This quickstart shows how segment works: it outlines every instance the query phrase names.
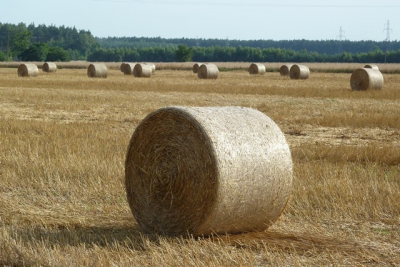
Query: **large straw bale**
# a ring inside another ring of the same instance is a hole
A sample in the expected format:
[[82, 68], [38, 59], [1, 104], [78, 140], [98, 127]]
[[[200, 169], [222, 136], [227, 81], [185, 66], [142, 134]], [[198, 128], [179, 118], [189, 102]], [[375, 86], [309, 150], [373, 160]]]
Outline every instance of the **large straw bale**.
[[379, 70], [379, 67], [377, 65], [373, 64], [367, 64], [363, 67], [365, 68], [369, 68]]
[[283, 76], [289, 76], [290, 72], [290, 68], [291, 68], [293, 64], [285, 64], [281, 66], [280, 69], [280, 75]]
[[193, 69], [193, 73], [198, 73], [198, 71], [200, 67], [203, 63], [195, 63], [193, 66], [192, 71]]
[[35, 77], [39, 75], [39, 71], [37, 65], [32, 63], [23, 63], [25, 64], [20, 64], [18, 68], [18, 76], [21, 77]]
[[132, 75], [134, 70], [134, 68], [137, 63], [124, 63], [123, 70], [124, 74], [127, 75]]
[[50, 72], [55, 72], [57, 71], [57, 67], [56, 63], [52, 62], [45, 62], [42, 67], [42, 70], [45, 72], [52, 73]]
[[120, 67], [120, 71], [124, 73], [125, 73], [125, 65], [126, 63], [125, 62], [121, 64]]
[[382, 74], [378, 69], [368, 68], [360, 68], [353, 71], [350, 80], [351, 89], [354, 90], [364, 90], [373, 89], [378, 90], [382, 89], [384, 83], [384, 79]]
[[252, 74], [265, 74], [266, 70], [265, 65], [261, 63], [252, 63], [249, 68], [249, 73]]
[[304, 65], [301, 65], [295, 64], [291, 66], [289, 74], [291, 79], [308, 79], [310, 75], [310, 71], [308, 67]]
[[211, 63], [207, 63], [207, 64], [201, 64], [198, 70], [198, 78], [203, 79], [217, 79], [219, 74], [219, 70], [217, 66], [216, 65]]
[[205, 236], [213, 234], [234, 233], [265, 230], [278, 219], [286, 206], [291, 192], [293, 171], [290, 149], [281, 130], [268, 116], [254, 109], [239, 107], [166, 107], [149, 114], [138, 126], [131, 137], [125, 164], [125, 182], [128, 203], [137, 222], [144, 232], [163, 234], [173, 236], [182, 235]]
[[142, 77], [147, 78], [151, 77], [153, 71], [151, 66], [144, 63], [136, 63], [133, 70], [133, 75], [136, 77]]
[[107, 66], [103, 63], [93, 63], [89, 65], [87, 71], [87, 76], [91, 78], [107, 78], [108, 71]]

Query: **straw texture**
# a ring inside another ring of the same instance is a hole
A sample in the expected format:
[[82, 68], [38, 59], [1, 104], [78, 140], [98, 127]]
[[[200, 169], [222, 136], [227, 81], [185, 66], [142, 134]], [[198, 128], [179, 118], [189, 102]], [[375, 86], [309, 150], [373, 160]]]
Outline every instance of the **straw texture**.
[[378, 90], [382, 89], [384, 83], [384, 79], [383, 76], [379, 70], [371, 68], [359, 68], [354, 71], [351, 76], [350, 81], [351, 89], [354, 90], [364, 90], [373, 89]]
[[87, 76], [91, 78], [107, 78], [108, 71], [107, 66], [103, 63], [93, 63], [88, 66], [87, 72]]
[[55, 72], [57, 71], [57, 67], [56, 63], [50, 62], [45, 62], [42, 67], [42, 70], [45, 72], [52, 73], [50, 72]]
[[21, 77], [34, 77], [38, 76], [39, 72], [37, 65], [31, 63], [28, 63], [24, 64], [20, 64], [18, 68], [18, 76]]
[[153, 72], [153, 71], [151, 66], [144, 63], [136, 63], [133, 70], [133, 74], [135, 77], [139, 77], [150, 78]]
[[124, 73], [125, 73], [125, 64], [127, 63], [122, 63], [120, 66], [120, 71]]
[[195, 63], [193, 66], [192, 71], [193, 69], [193, 73], [198, 73], [198, 71], [200, 67], [203, 63]]
[[252, 63], [249, 68], [249, 73], [253, 75], [260, 74], [265, 74], [266, 70], [265, 65], [260, 63]]
[[154, 63], [143, 63], [151, 67], [153, 75], [155, 73], [156, 69], [156, 67]]
[[281, 130], [268, 116], [254, 109], [239, 107], [166, 107], [151, 113], [138, 125], [131, 138], [125, 162], [125, 181], [127, 197], [132, 213], [142, 230], [149, 233], [156, 233], [173, 236], [182, 235], [204, 236], [216, 233], [233, 233], [264, 230], [277, 220], [287, 204], [292, 186], [292, 161], [289, 147]]
[[310, 71], [308, 67], [304, 65], [301, 65], [295, 64], [291, 66], [289, 74], [291, 79], [308, 79], [310, 75]]
[[280, 75], [283, 76], [289, 76], [290, 72], [290, 68], [291, 68], [293, 64], [285, 64], [281, 66], [280, 69]]
[[379, 70], [379, 67], [376, 65], [372, 64], [368, 64], [363, 67], [365, 68], [369, 68]]
[[203, 79], [217, 79], [219, 74], [219, 70], [217, 66], [215, 64], [210, 63], [206, 64], [201, 64], [198, 70], [198, 78]]

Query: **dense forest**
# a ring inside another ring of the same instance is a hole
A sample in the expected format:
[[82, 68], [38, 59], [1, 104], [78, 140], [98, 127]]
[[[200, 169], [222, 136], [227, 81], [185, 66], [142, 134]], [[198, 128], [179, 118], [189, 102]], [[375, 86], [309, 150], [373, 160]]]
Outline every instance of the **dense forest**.
[[90, 31], [79, 30], [74, 27], [37, 25], [20, 23], [17, 25], [0, 23], [0, 61], [63, 61], [78, 60], [120, 62], [148, 61], [159, 62], [190, 61], [211, 62], [237, 62], [241, 61], [250, 62], [321, 62], [400, 63], [400, 41], [378, 42], [374, 41], [304, 40], [240, 40], [180, 38], [168, 39], [157, 37], [119, 37], [97, 38], [92, 35]]

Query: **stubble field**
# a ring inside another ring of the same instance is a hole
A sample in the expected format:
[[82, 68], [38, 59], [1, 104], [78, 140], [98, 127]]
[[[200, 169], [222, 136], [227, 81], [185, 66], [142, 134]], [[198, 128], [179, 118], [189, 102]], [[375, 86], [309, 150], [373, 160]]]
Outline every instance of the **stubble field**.
[[[400, 66], [392, 66], [384, 75], [385, 83], [382, 91], [350, 91], [350, 73], [328, 72], [329, 66], [322, 64], [313, 68], [309, 80], [291, 80], [287, 77], [281, 77], [278, 72], [269, 72], [261, 76], [252, 76], [244, 69], [236, 68], [221, 72], [218, 80], [201, 80], [185, 66], [172, 69], [159, 63], [157, 72], [148, 80], [122, 74], [115, 65], [111, 66], [107, 79], [91, 79], [86, 76], [86, 69], [64, 68], [52, 74], [40, 72], [38, 77], [18, 78], [16, 68], [0, 68], [0, 265], [11, 266], [322, 266], [400, 266], [400, 74], [395, 74]], [[265, 232], [194, 239], [182, 238], [169, 238], [141, 233], [127, 204], [124, 183], [124, 161], [130, 137], [138, 124], [148, 113], [165, 106], [243, 106], [258, 109], [275, 121], [284, 133], [291, 150], [294, 167], [293, 192], [288, 206], [277, 222]]]

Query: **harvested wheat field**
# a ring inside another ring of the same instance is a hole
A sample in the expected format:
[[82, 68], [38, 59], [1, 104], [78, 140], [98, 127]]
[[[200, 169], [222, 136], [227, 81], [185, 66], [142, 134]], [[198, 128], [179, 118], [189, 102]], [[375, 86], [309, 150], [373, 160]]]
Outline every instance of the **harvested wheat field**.
[[[56, 74], [19, 79], [14, 66], [0, 68], [0, 265], [13, 266], [400, 266], [400, 74], [394, 74], [400, 69], [400, 65], [380, 66], [385, 82], [381, 90], [353, 91], [350, 86], [351, 71], [361, 66], [310, 64], [312, 75], [308, 80], [292, 80], [280, 75], [279, 68], [282, 64], [266, 65], [267, 73], [261, 76], [249, 75], [247, 62], [243, 67], [216, 64], [220, 70], [218, 79], [199, 79], [192, 71], [193, 63], [169, 68], [174, 65], [157, 63], [157, 74], [150, 79], [137, 79], [131, 75], [124, 75], [118, 68], [120, 64], [108, 65], [108, 79], [92, 79], [87, 77], [85, 63], [67, 67], [59, 64]], [[265, 231], [191, 238], [162, 236], [141, 231], [133, 216], [128, 203], [125, 188], [125, 160], [131, 136], [141, 121], [154, 110], [170, 106], [197, 107], [239, 106], [258, 110], [271, 118], [282, 130], [291, 151], [293, 166], [293, 181], [289, 202], [281, 216]]]

